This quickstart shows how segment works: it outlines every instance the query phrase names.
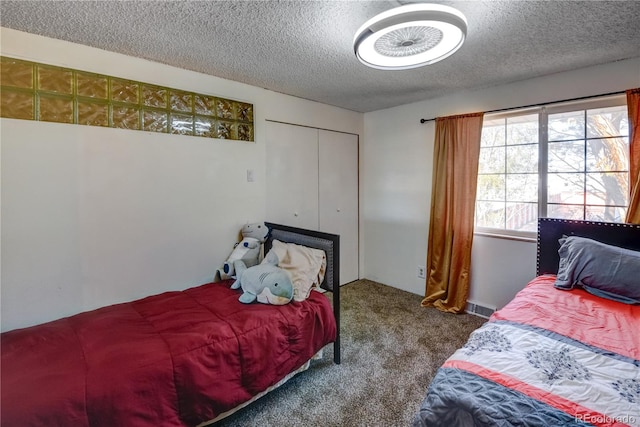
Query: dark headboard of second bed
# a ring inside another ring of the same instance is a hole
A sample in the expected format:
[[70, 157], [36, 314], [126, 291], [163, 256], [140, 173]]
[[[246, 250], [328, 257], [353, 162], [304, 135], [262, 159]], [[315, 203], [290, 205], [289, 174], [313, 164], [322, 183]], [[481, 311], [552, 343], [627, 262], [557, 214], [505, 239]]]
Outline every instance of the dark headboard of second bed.
[[558, 270], [559, 260], [558, 250], [560, 245], [558, 240], [564, 235], [586, 237], [600, 242], [633, 250], [640, 251], [640, 225], [636, 224], [589, 221], [570, 220], [550, 218], [540, 218], [538, 222], [537, 259], [537, 275], [548, 274], [556, 274]]

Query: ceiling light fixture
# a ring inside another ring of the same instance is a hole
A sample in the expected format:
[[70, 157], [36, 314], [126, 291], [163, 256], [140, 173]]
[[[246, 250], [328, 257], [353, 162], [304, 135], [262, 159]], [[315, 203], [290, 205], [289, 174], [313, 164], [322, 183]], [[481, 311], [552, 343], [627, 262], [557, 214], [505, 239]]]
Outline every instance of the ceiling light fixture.
[[415, 68], [435, 63], [444, 59], [451, 55], [461, 47], [466, 37], [467, 23], [465, 16], [458, 10], [448, 6], [433, 4], [410, 4], [386, 11], [365, 22], [356, 32], [353, 43], [355, 54], [360, 61], [369, 67], [386, 70], [399, 70]]

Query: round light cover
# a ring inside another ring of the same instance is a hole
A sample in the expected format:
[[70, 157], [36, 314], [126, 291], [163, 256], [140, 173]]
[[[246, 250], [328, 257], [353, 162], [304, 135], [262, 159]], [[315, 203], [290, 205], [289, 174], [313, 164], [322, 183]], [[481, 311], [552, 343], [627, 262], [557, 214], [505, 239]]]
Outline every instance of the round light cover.
[[410, 69], [435, 63], [451, 55], [461, 47], [466, 37], [467, 21], [463, 14], [452, 7], [434, 4], [411, 4], [385, 11], [364, 23], [356, 32], [353, 43], [356, 56], [363, 64], [377, 69], [394, 70]]

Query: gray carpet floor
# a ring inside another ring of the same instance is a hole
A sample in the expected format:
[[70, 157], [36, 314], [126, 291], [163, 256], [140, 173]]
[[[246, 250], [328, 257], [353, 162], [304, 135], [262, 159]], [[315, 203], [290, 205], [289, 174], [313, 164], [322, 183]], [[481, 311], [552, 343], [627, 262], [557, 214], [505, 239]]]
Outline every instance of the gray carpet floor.
[[438, 367], [459, 347], [465, 343], [470, 333], [484, 323], [484, 319], [471, 315], [457, 315], [441, 313], [437, 309], [420, 307], [420, 296], [367, 280], [360, 280], [341, 287], [342, 362], [339, 366], [332, 363], [333, 351], [332, 344], [326, 347], [322, 359], [312, 362], [310, 369], [294, 377], [284, 385], [231, 416], [215, 424], [216, 427], [227, 426], [372, 426], [391, 427], [409, 426]]

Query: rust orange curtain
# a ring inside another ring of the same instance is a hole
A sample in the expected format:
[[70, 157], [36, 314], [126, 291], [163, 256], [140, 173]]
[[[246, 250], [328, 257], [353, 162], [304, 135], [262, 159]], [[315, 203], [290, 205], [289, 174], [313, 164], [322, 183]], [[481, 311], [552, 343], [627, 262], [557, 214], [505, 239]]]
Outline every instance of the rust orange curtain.
[[475, 202], [483, 113], [436, 118], [433, 177], [427, 261], [427, 277], [425, 298], [421, 301], [423, 306], [433, 306], [442, 311], [457, 313], [464, 312], [469, 291], [469, 275], [473, 235]]
[[629, 179], [631, 196], [626, 218], [626, 222], [640, 224], [640, 88], [632, 89], [626, 91], [630, 133], [630, 170]]

